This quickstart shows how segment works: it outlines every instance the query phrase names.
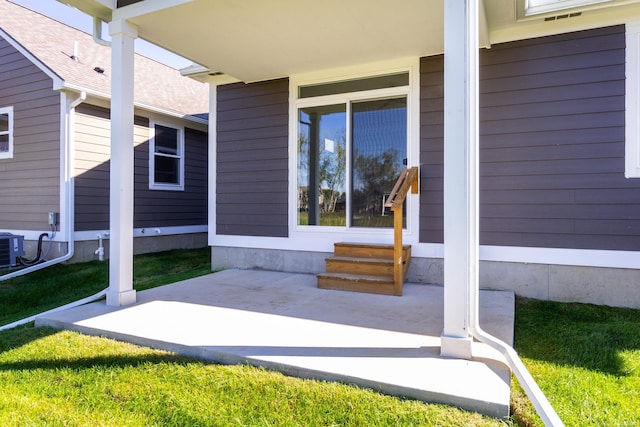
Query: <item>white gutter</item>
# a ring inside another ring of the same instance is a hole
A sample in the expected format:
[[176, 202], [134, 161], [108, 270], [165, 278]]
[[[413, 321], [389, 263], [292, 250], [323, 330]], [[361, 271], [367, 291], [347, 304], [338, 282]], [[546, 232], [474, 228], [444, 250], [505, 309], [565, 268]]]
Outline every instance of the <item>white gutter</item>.
[[65, 167], [61, 169], [61, 174], [64, 178], [66, 190], [66, 196], [64, 201], [66, 213], [65, 218], [65, 227], [68, 244], [68, 249], [66, 254], [62, 256], [46, 262], [38, 264], [1, 276], [0, 281], [7, 280], [11, 278], [21, 276], [68, 260], [74, 256], [74, 223], [75, 219], [74, 190], [74, 166], [75, 135], [74, 137], [75, 120], [73, 116], [74, 111], [77, 106], [86, 100], [86, 92], [82, 91], [76, 99], [66, 103], [64, 125], [64, 133], [65, 141], [63, 153], [65, 160]]
[[93, 16], [93, 38], [94, 42], [102, 46], [111, 47], [111, 42], [107, 41], [102, 38], [102, 25], [104, 21], [100, 18]]
[[[208, 125], [208, 120], [195, 116], [161, 108], [139, 102], [134, 102], [135, 107], [152, 113], [156, 113], [172, 117], [189, 121], [195, 123], [204, 125]], [[111, 99], [110, 94], [92, 89], [81, 86], [68, 83], [65, 83], [53, 89], [56, 90], [69, 90], [85, 92], [89, 95], [110, 102]]]
[[0, 331], [8, 330], [21, 325], [35, 321], [37, 317], [43, 316], [62, 311], [92, 302], [98, 300], [102, 298], [106, 295], [107, 289], [105, 289], [95, 294], [86, 298], [52, 309], [27, 318], [22, 319], [17, 321], [0, 327]]

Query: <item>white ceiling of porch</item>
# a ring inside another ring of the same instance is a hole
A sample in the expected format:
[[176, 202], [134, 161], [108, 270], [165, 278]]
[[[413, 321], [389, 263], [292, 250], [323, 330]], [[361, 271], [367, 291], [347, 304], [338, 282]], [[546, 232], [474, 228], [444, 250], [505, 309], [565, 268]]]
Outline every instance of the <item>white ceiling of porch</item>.
[[222, 72], [246, 82], [283, 77], [297, 73], [443, 52], [443, 0], [252, 0], [196, 0], [175, 7], [132, 18], [130, 22], [138, 25], [141, 37], [182, 55], [212, 70]]
[[[274, 79], [301, 73], [411, 57], [425, 56], [443, 53], [443, 10], [444, 0], [143, 0], [113, 11], [114, 18], [124, 19], [138, 26], [140, 37], [185, 57], [215, 72], [219, 72], [246, 82]], [[480, 45], [578, 30], [626, 22], [630, 16], [640, 16], [640, 0], [611, 0], [589, 6], [569, 9], [577, 18], [547, 21], [549, 14], [523, 17], [525, 0], [480, 0]], [[116, 0], [59, 0], [108, 21]]]

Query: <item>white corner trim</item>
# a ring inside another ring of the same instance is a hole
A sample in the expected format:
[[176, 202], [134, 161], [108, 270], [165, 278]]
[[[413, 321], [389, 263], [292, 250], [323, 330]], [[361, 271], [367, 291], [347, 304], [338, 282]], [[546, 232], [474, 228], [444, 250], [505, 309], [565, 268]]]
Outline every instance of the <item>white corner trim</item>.
[[217, 215], [216, 217], [217, 189], [217, 99], [217, 85], [211, 84], [209, 90], [209, 118], [208, 145], [208, 236], [208, 241], [209, 245], [213, 246], [215, 241]]
[[640, 111], [639, 105], [640, 101], [640, 87], [639, 83], [640, 77], [640, 22], [635, 22], [626, 24], [626, 28], [625, 73], [626, 74], [625, 85], [625, 178], [640, 178], [640, 118], [638, 115]]

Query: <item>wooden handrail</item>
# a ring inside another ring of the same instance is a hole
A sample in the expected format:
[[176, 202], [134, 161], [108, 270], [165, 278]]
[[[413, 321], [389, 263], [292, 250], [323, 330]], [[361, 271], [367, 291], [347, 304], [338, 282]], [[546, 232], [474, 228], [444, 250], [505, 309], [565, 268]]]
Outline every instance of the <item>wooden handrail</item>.
[[404, 279], [404, 265], [406, 261], [403, 256], [402, 230], [403, 228], [403, 204], [410, 188], [413, 194], [418, 194], [418, 167], [412, 167], [403, 170], [395, 184], [384, 206], [390, 208], [394, 213], [394, 257], [393, 261], [394, 265], [394, 295], [401, 296]]

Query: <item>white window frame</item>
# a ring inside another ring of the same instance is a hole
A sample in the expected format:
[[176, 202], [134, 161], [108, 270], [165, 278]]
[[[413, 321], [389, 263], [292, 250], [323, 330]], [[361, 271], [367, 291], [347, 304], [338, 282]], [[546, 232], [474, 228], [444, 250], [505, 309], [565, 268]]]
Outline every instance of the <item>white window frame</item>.
[[8, 115], [8, 131], [0, 131], [0, 135], [8, 135], [8, 151], [0, 152], [0, 159], [9, 159], [13, 158], [13, 106], [7, 107], [0, 108], [0, 115]]
[[525, 0], [525, 15], [528, 16], [540, 14], [558, 12], [564, 10], [587, 6], [591, 6], [596, 4], [609, 2], [612, 0]]
[[626, 75], [625, 86], [625, 178], [640, 178], [640, 21], [626, 24], [626, 46], [625, 71]]
[[[149, 128], [150, 135], [149, 142], [149, 189], [154, 190], [184, 191], [184, 176], [185, 170], [184, 166], [185, 162], [185, 148], [184, 127], [169, 123], [154, 121], [150, 121]], [[155, 160], [156, 156], [174, 157], [179, 159], [179, 173], [178, 177], [179, 181], [177, 184], [165, 183], [155, 183]], [[174, 156], [155, 153], [155, 131], [156, 125], [166, 127], [177, 130], [177, 149], [178, 153]]]
[[[348, 102], [380, 99], [386, 97], [407, 96], [407, 167], [419, 166], [419, 120], [420, 116], [419, 99], [420, 81], [419, 58], [406, 59], [342, 69], [331, 70], [303, 75], [290, 76], [289, 145], [289, 221], [290, 239], [303, 242], [308, 250], [326, 250], [329, 244], [333, 245], [338, 234], [350, 236], [351, 241], [379, 241], [380, 236], [393, 237], [393, 228], [375, 228], [340, 226], [306, 226], [298, 224], [297, 206], [298, 152], [297, 148], [298, 122], [298, 108], [339, 103], [348, 96]], [[355, 79], [364, 79], [385, 74], [395, 74], [403, 72], [409, 72], [409, 82], [408, 86], [306, 98], [298, 98], [298, 87]], [[406, 226], [402, 233], [407, 243], [418, 243], [419, 220], [418, 203], [417, 198], [407, 197]], [[351, 160], [349, 151], [346, 160], [348, 166]], [[347, 114], [347, 128], [351, 127]], [[346, 186], [350, 184], [348, 172]], [[345, 142], [350, 145], [350, 139]]]

